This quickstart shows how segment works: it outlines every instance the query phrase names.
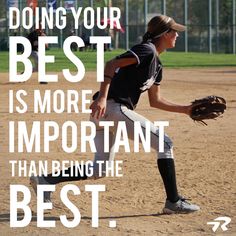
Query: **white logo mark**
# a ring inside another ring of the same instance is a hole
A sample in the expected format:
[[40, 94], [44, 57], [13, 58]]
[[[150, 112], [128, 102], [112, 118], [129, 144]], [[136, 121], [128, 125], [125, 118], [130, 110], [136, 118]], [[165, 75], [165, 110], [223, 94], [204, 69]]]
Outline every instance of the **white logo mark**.
[[[226, 226], [231, 222], [231, 218], [227, 217], [219, 217], [215, 219], [213, 219], [215, 220], [211, 222], [207, 222], [208, 225], [213, 225], [212, 229], [214, 233], [215, 231], [216, 233], [216, 231], [220, 226], [221, 225], [221, 229], [224, 231], [226, 231], [229, 229]], [[221, 224], [221, 220], [223, 223]]]

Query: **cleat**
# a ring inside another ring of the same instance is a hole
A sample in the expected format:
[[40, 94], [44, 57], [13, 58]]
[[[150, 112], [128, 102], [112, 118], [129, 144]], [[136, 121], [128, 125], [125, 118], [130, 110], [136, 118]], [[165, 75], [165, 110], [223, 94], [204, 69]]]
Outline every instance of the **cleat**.
[[195, 212], [200, 210], [200, 207], [196, 205], [190, 203], [186, 201], [186, 199], [181, 197], [178, 201], [174, 203], [169, 201], [170, 200], [166, 200], [165, 206], [163, 210], [163, 213], [168, 214], [173, 214], [180, 213], [178, 214], [185, 213], [190, 213]]
[[[39, 177], [41, 176], [31, 176], [30, 179], [30, 183], [33, 189], [37, 196], [37, 185], [50, 185], [50, 183], [49, 183], [45, 180], [43, 176]], [[44, 192], [44, 202], [51, 202], [51, 191], [46, 191], [48, 192]]]

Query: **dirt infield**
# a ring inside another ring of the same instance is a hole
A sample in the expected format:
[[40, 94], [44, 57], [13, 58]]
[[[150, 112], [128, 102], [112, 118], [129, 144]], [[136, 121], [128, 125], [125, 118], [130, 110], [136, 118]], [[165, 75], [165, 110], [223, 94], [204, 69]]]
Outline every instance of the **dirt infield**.
[[[72, 221], [73, 215], [69, 209], [64, 206], [59, 197], [60, 189], [66, 184], [61, 184], [56, 187], [56, 191], [53, 195], [53, 209], [45, 213], [45, 220], [56, 220], [56, 228], [37, 228], [37, 217], [36, 198], [31, 188], [32, 199], [30, 205], [33, 212], [32, 222], [25, 228], [10, 228], [10, 184], [22, 184], [29, 187], [29, 179], [25, 177], [11, 177], [11, 172], [9, 160], [67, 160], [92, 159], [93, 155], [89, 153], [77, 153], [67, 154], [61, 150], [61, 139], [52, 144], [50, 153], [8, 153], [8, 122], [24, 120], [29, 123], [35, 120], [43, 121], [52, 120], [61, 124], [68, 120], [80, 122], [89, 118], [87, 114], [33, 114], [32, 91], [38, 88], [42, 91], [46, 89], [54, 90], [59, 89], [67, 90], [72, 89], [80, 90], [87, 89], [98, 90], [99, 84], [95, 82], [96, 74], [88, 71], [84, 80], [77, 84], [66, 82], [63, 76], [59, 73], [59, 83], [50, 83], [46, 85], [39, 85], [35, 74], [28, 82], [15, 84], [8, 82], [8, 74], [0, 73], [0, 99], [1, 103], [0, 110], [1, 117], [0, 122], [0, 147], [1, 151], [0, 168], [1, 177], [0, 200], [0, 235], [7, 235], [92, 235], [111, 236], [164, 235], [236, 235], [236, 128], [235, 124], [236, 118], [236, 68], [221, 68], [213, 69], [206, 68], [202, 69], [165, 69], [162, 86], [162, 94], [166, 99], [179, 103], [186, 104], [193, 99], [212, 94], [222, 96], [226, 99], [228, 107], [224, 117], [214, 121], [209, 121], [207, 126], [203, 126], [194, 122], [184, 115], [179, 115], [149, 108], [147, 94], [142, 95], [137, 111], [153, 121], [169, 120], [170, 124], [166, 131], [173, 141], [176, 162], [177, 178], [180, 193], [189, 198], [201, 207], [201, 212], [189, 215], [165, 215], [161, 213], [165, 199], [163, 186], [156, 165], [156, 155], [153, 151], [149, 154], [142, 151], [137, 154], [121, 152], [116, 155], [116, 159], [123, 159], [123, 170], [124, 176], [120, 178], [106, 178], [95, 181], [90, 179], [83, 182], [73, 182], [81, 189], [81, 195], [77, 196], [70, 194], [71, 201], [79, 208], [81, 215], [81, 223], [76, 227], [71, 229], [64, 227], [60, 221], [60, 215], [66, 214]], [[99, 228], [91, 228], [91, 194], [84, 192], [85, 184], [106, 184], [106, 192], [102, 193], [99, 203]], [[15, 91], [22, 89], [27, 91], [29, 95], [26, 100], [28, 105], [28, 112], [24, 114], [9, 114], [8, 105], [8, 91], [11, 89]], [[229, 216], [232, 221], [228, 226], [229, 230], [224, 232], [220, 228], [213, 234], [211, 226], [206, 223], [220, 216]], [[109, 220], [116, 220], [117, 228], [109, 228]], [[20, 220], [23, 215], [21, 210], [19, 216]]]

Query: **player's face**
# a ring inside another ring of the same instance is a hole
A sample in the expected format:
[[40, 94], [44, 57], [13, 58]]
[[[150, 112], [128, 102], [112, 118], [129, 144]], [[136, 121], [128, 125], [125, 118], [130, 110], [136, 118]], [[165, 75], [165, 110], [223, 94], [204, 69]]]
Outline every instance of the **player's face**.
[[174, 48], [175, 46], [176, 40], [178, 36], [179, 36], [177, 31], [173, 30], [172, 30], [167, 33], [166, 34], [166, 48]]

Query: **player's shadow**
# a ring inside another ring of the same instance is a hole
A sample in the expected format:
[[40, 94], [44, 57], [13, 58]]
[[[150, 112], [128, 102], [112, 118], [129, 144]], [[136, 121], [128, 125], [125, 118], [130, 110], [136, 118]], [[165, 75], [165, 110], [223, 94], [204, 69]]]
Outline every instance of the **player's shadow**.
[[[153, 216], [156, 217], [161, 216], [166, 214], [163, 213], [153, 213], [149, 214], [141, 214], [131, 215], [113, 216], [103, 216], [99, 217], [100, 221], [102, 219], [117, 219], [128, 218], [145, 217]], [[0, 223], [3, 222], [10, 222], [10, 213], [3, 213], [5, 214], [0, 214]], [[45, 215], [44, 219], [45, 221], [49, 220], [60, 221], [60, 217], [52, 216], [46, 216], [51, 213], [49, 212], [45, 212], [44, 215]], [[32, 217], [31, 222], [36, 222], [37, 220], [37, 215], [36, 213], [32, 213]], [[22, 220], [24, 217], [24, 213], [18, 213], [17, 216], [18, 221]], [[82, 216], [81, 219], [84, 220], [92, 220], [92, 217], [84, 216]], [[66, 219], [71, 220], [75, 219], [73, 218], [75, 217], [69, 217]]]
[[1, 82], [0, 85], [21, 85], [25, 83], [26, 82]]

